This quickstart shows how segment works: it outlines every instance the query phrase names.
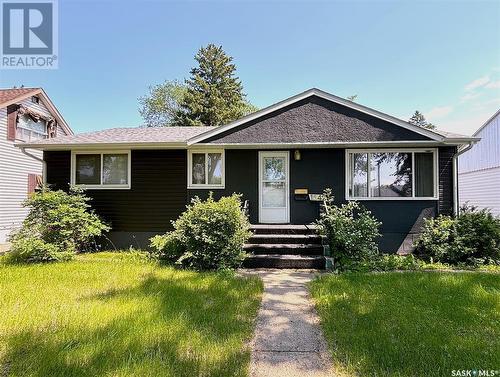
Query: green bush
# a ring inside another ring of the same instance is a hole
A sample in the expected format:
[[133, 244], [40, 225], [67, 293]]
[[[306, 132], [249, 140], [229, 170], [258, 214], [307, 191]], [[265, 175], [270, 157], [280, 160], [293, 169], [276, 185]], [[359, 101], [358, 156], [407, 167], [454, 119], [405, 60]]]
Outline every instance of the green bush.
[[324, 209], [320, 215], [319, 219], [316, 223], [321, 234], [327, 237], [335, 265], [341, 270], [354, 262], [357, 262], [371, 259], [378, 251], [376, 240], [380, 235], [379, 230], [381, 223], [365, 208], [357, 202], [353, 201], [347, 203], [340, 206], [333, 205], [333, 197], [330, 189], [326, 189], [323, 195], [324, 201]]
[[415, 245], [415, 253], [426, 260], [452, 264], [478, 265], [487, 264], [500, 264], [500, 218], [493, 216], [490, 211], [485, 209], [479, 210], [475, 207], [469, 206], [461, 207], [461, 213], [459, 217], [441, 216], [434, 219], [426, 219], [424, 225], [422, 233]]
[[159, 235], [155, 236], [150, 239], [151, 243], [150, 244], [152, 251], [151, 256], [156, 259], [170, 263], [174, 263], [178, 261], [180, 257], [184, 254], [185, 250], [184, 246], [181, 242], [178, 236], [178, 232], [170, 232], [163, 235]]
[[73, 250], [67, 251], [62, 251], [55, 245], [44, 241], [34, 236], [27, 236], [16, 238], [13, 244], [12, 249], [6, 256], [8, 262], [15, 263], [34, 263], [39, 262], [62, 261], [71, 259], [73, 256]]
[[152, 255], [157, 259], [175, 263], [181, 266], [198, 270], [218, 270], [238, 267], [244, 258], [243, 245], [251, 235], [248, 220], [241, 210], [241, 196], [236, 194], [229, 197], [223, 197], [218, 201], [213, 199], [212, 193], [205, 202], [196, 197], [181, 216], [173, 224], [174, 230], [161, 236], [151, 238]]
[[95, 238], [100, 236], [109, 229], [94, 212], [90, 210], [89, 198], [84, 195], [82, 189], [71, 189], [69, 193], [62, 191], [53, 191], [46, 187], [43, 188], [29, 197], [23, 205], [29, 208], [29, 213], [23, 223], [21, 228], [10, 236], [11, 246], [9, 259], [13, 261], [34, 262], [42, 262], [64, 260], [76, 252], [83, 251], [90, 249]]

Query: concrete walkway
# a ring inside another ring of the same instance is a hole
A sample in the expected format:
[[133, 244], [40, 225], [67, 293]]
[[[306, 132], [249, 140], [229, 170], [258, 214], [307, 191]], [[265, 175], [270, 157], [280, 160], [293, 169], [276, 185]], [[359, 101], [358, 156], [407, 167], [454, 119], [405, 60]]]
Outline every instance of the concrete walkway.
[[306, 270], [257, 270], [250, 272], [260, 276], [264, 283], [264, 291], [262, 303], [257, 318], [257, 324], [252, 344], [252, 353], [250, 371], [250, 377], [257, 377], [272, 376], [287, 377], [295, 376], [306, 377], [333, 376], [329, 355], [326, 343], [319, 325], [319, 320], [309, 296], [306, 284], [315, 277], [315, 272]]

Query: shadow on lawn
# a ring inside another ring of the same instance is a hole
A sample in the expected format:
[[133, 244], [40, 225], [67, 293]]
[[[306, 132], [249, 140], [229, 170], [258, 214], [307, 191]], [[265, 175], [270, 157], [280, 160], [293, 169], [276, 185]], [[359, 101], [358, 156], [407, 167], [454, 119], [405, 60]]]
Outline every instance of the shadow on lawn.
[[[0, 365], [6, 365], [5, 375], [62, 376], [96, 376], [105, 374], [195, 376], [232, 376], [245, 375], [250, 353], [243, 343], [251, 336], [253, 316], [248, 313], [256, 313], [259, 300], [252, 300], [256, 290], [235, 279], [216, 278], [207, 280], [192, 274], [188, 283], [183, 279], [147, 276], [138, 286], [122, 290], [111, 290], [94, 296], [81, 299], [81, 305], [97, 303], [109, 312], [114, 304], [118, 306], [134, 303], [125, 313], [105, 320], [103, 326], [96, 325], [96, 318], [92, 322], [95, 328], [68, 324], [65, 329], [22, 332], [6, 340], [7, 350]], [[90, 311], [89, 316], [96, 314]]]
[[452, 369], [497, 369], [500, 364], [500, 324], [499, 306], [500, 276], [493, 274], [390, 273], [386, 274], [349, 274], [319, 280], [312, 283], [312, 290], [318, 302], [318, 308], [326, 335], [334, 352], [335, 360], [352, 371], [365, 375], [390, 376], [436, 376], [451, 375]]

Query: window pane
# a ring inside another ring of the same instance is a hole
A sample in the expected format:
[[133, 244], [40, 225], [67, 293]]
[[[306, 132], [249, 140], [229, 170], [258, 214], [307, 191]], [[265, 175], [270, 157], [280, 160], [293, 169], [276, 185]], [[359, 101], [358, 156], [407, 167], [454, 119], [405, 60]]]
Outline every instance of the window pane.
[[103, 158], [103, 184], [128, 184], [128, 154], [106, 154]]
[[372, 197], [412, 197], [411, 176], [412, 164], [411, 157], [411, 153], [371, 153], [370, 169], [371, 183], [370, 188]]
[[195, 184], [204, 184], [206, 183], [205, 176], [205, 154], [197, 153], [193, 153], [192, 156], [192, 183]]
[[263, 180], [268, 181], [272, 181], [285, 180], [285, 159], [282, 157], [265, 157], [264, 159]]
[[76, 160], [76, 184], [100, 184], [100, 170], [101, 156], [98, 154], [79, 154], [75, 156]]
[[368, 193], [367, 189], [368, 171], [368, 156], [366, 153], [362, 154], [358, 153], [352, 153], [351, 156], [350, 186], [350, 197], [367, 197]]
[[286, 199], [285, 182], [263, 182], [262, 203], [263, 208], [271, 208], [286, 207]]
[[221, 153], [208, 153], [208, 184], [222, 184], [222, 157]]
[[434, 197], [434, 182], [433, 159], [433, 153], [415, 153], [415, 196], [420, 197]]

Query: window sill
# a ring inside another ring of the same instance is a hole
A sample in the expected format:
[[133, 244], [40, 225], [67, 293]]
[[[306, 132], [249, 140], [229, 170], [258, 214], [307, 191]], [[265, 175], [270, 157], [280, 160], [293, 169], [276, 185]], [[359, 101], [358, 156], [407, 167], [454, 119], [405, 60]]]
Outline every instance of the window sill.
[[90, 185], [78, 184], [80, 185], [75, 184], [74, 187], [80, 188], [88, 190], [126, 190], [130, 189], [130, 185]]
[[187, 189], [225, 189], [225, 186], [221, 185], [188, 185]]

